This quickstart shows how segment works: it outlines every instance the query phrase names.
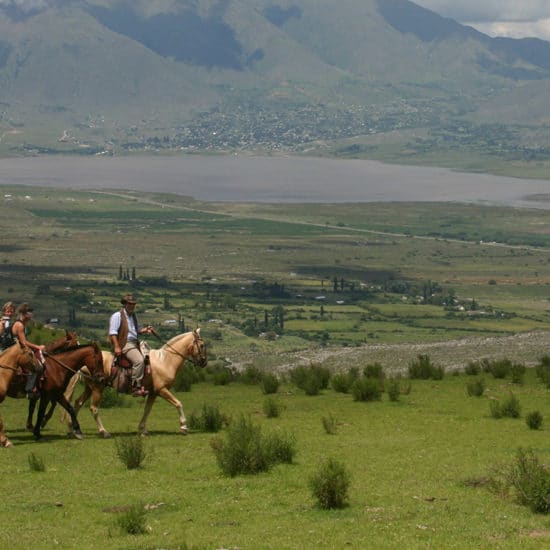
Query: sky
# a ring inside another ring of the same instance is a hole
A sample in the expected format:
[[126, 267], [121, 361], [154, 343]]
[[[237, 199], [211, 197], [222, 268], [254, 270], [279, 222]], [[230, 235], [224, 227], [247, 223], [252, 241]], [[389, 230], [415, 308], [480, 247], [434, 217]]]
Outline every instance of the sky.
[[463, 24], [469, 25], [490, 36], [503, 36], [513, 38], [535, 37], [550, 41], [550, 0], [411, 0], [416, 4], [429, 9], [443, 16], [452, 18]]

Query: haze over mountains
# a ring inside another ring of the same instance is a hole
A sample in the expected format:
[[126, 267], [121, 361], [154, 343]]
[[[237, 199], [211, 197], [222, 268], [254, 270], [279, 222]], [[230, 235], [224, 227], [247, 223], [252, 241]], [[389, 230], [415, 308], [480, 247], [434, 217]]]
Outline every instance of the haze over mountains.
[[[442, 143], [451, 135], [475, 146], [480, 130], [489, 149], [500, 139], [500, 149], [546, 156], [550, 67], [550, 43], [537, 39], [493, 38], [404, 0], [91, 0], [0, 1], [0, 89], [2, 144], [7, 152], [50, 150], [97, 152], [115, 148], [206, 149], [283, 149], [339, 143], [361, 135], [368, 137], [413, 131], [412, 144]], [[346, 144], [342, 150], [347, 154], [366, 154], [377, 148], [372, 144]]]

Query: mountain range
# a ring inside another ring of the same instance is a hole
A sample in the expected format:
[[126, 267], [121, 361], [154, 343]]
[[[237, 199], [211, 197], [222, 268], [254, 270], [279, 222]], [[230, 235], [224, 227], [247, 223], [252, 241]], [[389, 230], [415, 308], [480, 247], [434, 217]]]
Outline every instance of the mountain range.
[[[539, 39], [492, 38], [405, 0], [75, 0], [16, 0], [0, 2], [0, 153], [13, 154], [35, 151], [95, 153], [123, 149], [265, 149], [276, 150], [339, 143], [348, 154], [368, 155], [374, 136], [408, 135], [409, 145], [469, 141], [475, 146], [481, 133], [490, 148], [496, 139], [506, 151], [525, 150], [545, 158], [550, 84], [550, 43]], [[364, 136], [363, 146], [348, 141]]]

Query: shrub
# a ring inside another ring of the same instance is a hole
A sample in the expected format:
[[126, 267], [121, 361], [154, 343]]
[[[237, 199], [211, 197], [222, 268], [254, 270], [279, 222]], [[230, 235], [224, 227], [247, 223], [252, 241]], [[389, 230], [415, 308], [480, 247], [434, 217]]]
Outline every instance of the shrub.
[[100, 404], [102, 408], [116, 408], [125, 406], [129, 406], [123, 395], [120, 394], [110, 386], [104, 388], [101, 398]]
[[336, 373], [331, 378], [331, 386], [334, 391], [341, 393], [348, 393], [353, 382], [353, 380], [348, 373]]
[[124, 533], [134, 535], [141, 535], [147, 533], [147, 527], [145, 523], [146, 513], [145, 505], [140, 504], [130, 506], [129, 509], [120, 514], [117, 518], [117, 523]]
[[318, 506], [323, 509], [343, 508], [347, 505], [349, 485], [350, 485], [350, 475], [345, 466], [335, 459], [330, 458], [321, 463], [316, 473], [311, 477], [309, 482], [313, 495], [317, 500]]
[[513, 363], [510, 368], [512, 382], [516, 384], [524, 384], [524, 379], [526, 368], [524, 364], [517, 363]]
[[311, 365], [308, 367], [302, 366], [296, 367], [290, 371], [290, 379], [292, 383], [301, 389], [304, 390], [307, 395], [317, 395], [322, 389], [326, 389], [328, 387], [330, 379], [330, 371], [326, 368], [319, 365]]
[[530, 412], [526, 416], [526, 421], [527, 425], [530, 429], [537, 430], [542, 426], [543, 418], [542, 414], [538, 410]]
[[265, 444], [270, 464], [275, 464], [282, 463], [291, 464], [296, 454], [296, 443], [293, 435], [286, 433], [273, 433], [265, 436]]
[[213, 405], [204, 404], [200, 415], [198, 415], [193, 411], [188, 419], [189, 427], [194, 430], [210, 433], [215, 433], [222, 429], [223, 426], [226, 421], [224, 417], [217, 406]]
[[528, 506], [533, 512], [546, 514], [550, 512], [550, 472], [539, 460], [532, 450], [524, 450], [520, 448], [517, 452], [515, 463], [511, 466], [507, 478], [508, 483], [515, 489], [516, 496], [520, 504]]
[[489, 369], [492, 375], [497, 379], [501, 379], [506, 378], [510, 372], [512, 364], [510, 360], [506, 359], [500, 359], [502, 360], [497, 360], [490, 362]]
[[253, 365], [247, 365], [245, 369], [241, 374], [241, 381], [246, 384], [253, 385], [257, 385], [261, 383], [262, 379], [262, 371], [257, 367]]
[[354, 401], [371, 401], [380, 400], [382, 392], [379, 381], [371, 378], [360, 378], [353, 383], [351, 390]]
[[467, 375], [474, 376], [480, 374], [482, 368], [481, 367], [480, 363], [474, 361], [468, 363], [465, 368], [465, 374]]
[[550, 388], [550, 356], [546, 355], [541, 358], [539, 364], [536, 365], [536, 375], [547, 388]]
[[45, 472], [46, 468], [45, 464], [42, 458], [38, 456], [31, 452], [28, 456], [28, 461], [31, 472]]
[[329, 414], [329, 416], [327, 417], [322, 416], [322, 424], [324, 429], [327, 434], [336, 434], [337, 430], [337, 421], [335, 417]]
[[400, 383], [398, 379], [392, 378], [387, 381], [386, 386], [386, 391], [388, 395], [389, 400], [393, 402], [398, 401], [401, 393]]
[[277, 400], [271, 397], [265, 399], [263, 406], [263, 411], [267, 418], [275, 418], [280, 416], [281, 408]]
[[480, 397], [484, 394], [485, 388], [485, 382], [483, 378], [480, 378], [475, 380], [467, 382], [467, 392], [468, 396], [473, 397], [471, 396]]
[[292, 436], [276, 434], [264, 437], [259, 426], [255, 426], [249, 418], [241, 415], [238, 420], [230, 425], [225, 440], [218, 437], [212, 440], [211, 445], [216, 457], [219, 466], [224, 474], [233, 477], [240, 474], [254, 474], [268, 470], [273, 465], [280, 462], [291, 462], [296, 452], [294, 439]]
[[385, 376], [382, 365], [379, 363], [375, 363], [373, 364], [369, 364], [364, 368], [363, 373], [365, 377], [370, 378], [374, 378], [383, 379]]
[[408, 367], [409, 377], [413, 379], [420, 379], [429, 380], [427, 379], [441, 380], [444, 375], [444, 368], [435, 366], [431, 361], [428, 355], [420, 354], [417, 359], [411, 362]]
[[188, 392], [192, 390], [192, 385], [201, 381], [204, 377], [193, 364], [186, 362], [182, 368], [177, 372], [175, 380], [172, 388], [176, 391]]
[[135, 435], [131, 436], [126, 436], [116, 439], [115, 444], [117, 456], [126, 467], [128, 469], [137, 469], [141, 467], [146, 455], [144, 440], [140, 435]]
[[516, 418], [520, 418], [521, 408], [519, 401], [514, 394], [510, 393], [508, 397], [501, 401], [497, 400], [490, 400], [490, 412], [492, 417], [498, 419], [503, 417]]
[[279, 386], [279, 379], [275, 374], [271, 373], [264, 373], [261, 379], [261, 384], [262, 392], [267, 395], [269, 394], [273, 394], [277, 393]]

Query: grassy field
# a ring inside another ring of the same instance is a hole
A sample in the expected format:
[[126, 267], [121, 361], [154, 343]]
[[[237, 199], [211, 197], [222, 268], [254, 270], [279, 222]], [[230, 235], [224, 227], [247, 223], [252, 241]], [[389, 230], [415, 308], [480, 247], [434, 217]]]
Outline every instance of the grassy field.
[[[411, 381], [411, 392], [392, 403], [384, 393], [381, 401], [368, 403], [355, 402], [350, 395], [327, 389], [317, 396], [308, 396], [287, 381], [275, 397], [282, 411], [278, 418], [266, 418], [262, 410], [266, 397], [258, 387], [236, 383], [220, 387], [207, 382], [194, 385], [191, 392], [178, 394], [188, 415], [207, 404], [218, 407], [221, 413], [233, 419], [244, 413], [266, 433], [290, 434], [295, 437], [297, 453], [293, 464], [278, 465], [265, 474], [229, 477], [222, 474], [210, 445], [214, 435], [193, 431], [188, 437], [178, 436], [176, 412], [163, 402], [156, 403], [149, 424], [151, 435], [145, 439], [146, 458], [142, 469], [128, 470], [117, 457], [116, 442], [134, 431], [143, 407], [135, 400], [124, 407], [102, 410], [103, 421], [115, 438], [99, 440], [89, 411], [80, 411], [85, 441], [67, 440], [56, 416], [44, 431], [45, 441], [37, 444], [24, 429], [26, 400], [6, 400], [1, 409], [15, 448], [2, 452], [4, 495], [0, 508], [9, 521], [10, 548], [25, 548], [37, 545], [46, 548], [216, 548], [395, 548], [402, 545], [408, 548], [544, 548], [550, 537], [550, 524], [546, 516], [533, 513], [510, 497], [502, 497], [488, 489], [487, 482], [496, 469], [510, 467], [519, 447], [533, 449], [543, 462], [549, 461], [548, 427], [530, 431], [525, 422], [525, 414], [536, 409], [549, 418], [548, 392], [529, 370], [523, 386], [484, 374], [487, 388], [483, 397], [467, 397], [466, 386], [470, 376], [447, 376], [441, 381]], [[324, 511], [318, 508], [308, 483], [322, 459], [331, 457], [343, 463], [351, 475], [348, 506], [340, 510]], [[489, 400], [507, 397], [513, 391], [522, 406], [522, 418], [496, 420], [489, 415]], [[146, 506], [146, 534], [132, 536], [118, 527], [117, 520], [130, 506]], [[324, 431], [321, 418], [331, 415], [337, 422], [335, 435]], [[33, 471], [28, 464], [31, 453], [45, 464], [44, 472]], [[225, 428], [216, 436], [225, 438]]]

